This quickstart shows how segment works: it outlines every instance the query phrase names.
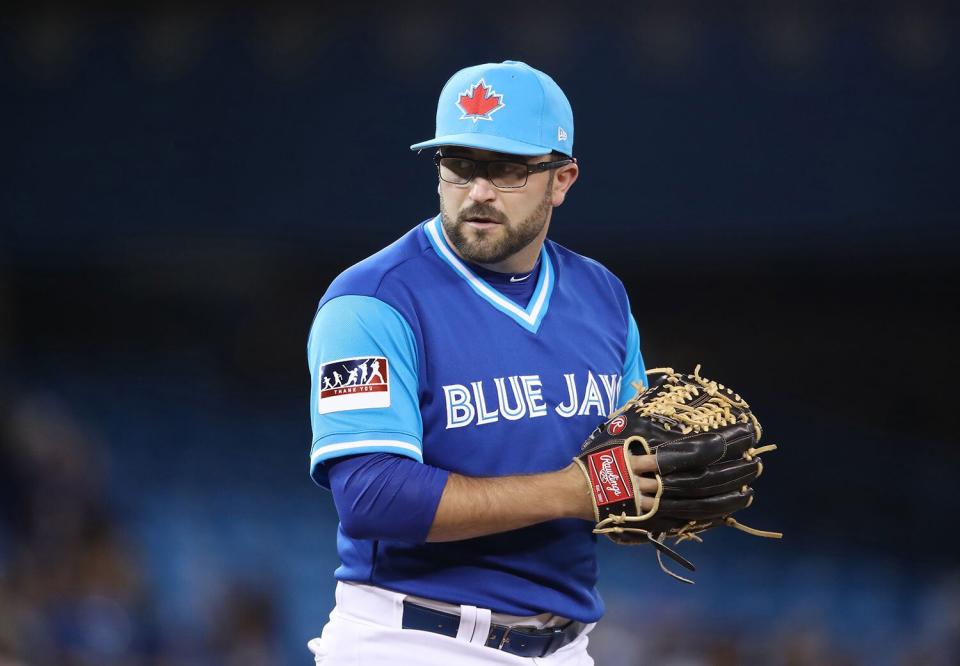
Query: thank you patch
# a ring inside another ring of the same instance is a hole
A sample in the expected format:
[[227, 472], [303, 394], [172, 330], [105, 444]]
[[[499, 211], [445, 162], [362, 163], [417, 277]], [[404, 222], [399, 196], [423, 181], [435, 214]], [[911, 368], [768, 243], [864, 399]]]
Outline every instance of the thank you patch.
[[327, 362], [321, 365], [319, 373], [319, 388], [318, 411], [322, 414], [348, 410], [390, 407], [389, 363], [386, 357], [357, 357]]

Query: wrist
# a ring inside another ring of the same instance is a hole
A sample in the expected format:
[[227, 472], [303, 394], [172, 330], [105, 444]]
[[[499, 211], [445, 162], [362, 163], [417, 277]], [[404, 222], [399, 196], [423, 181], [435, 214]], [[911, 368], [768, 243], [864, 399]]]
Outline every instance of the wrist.
[[567, 499], [565, 517], [581, 519], [596, 522], [595, 508], [592, 500], [592, 493], [588, 479], [580, 465], [572, 461], [567, 467], [560, 471], [564, 482], [564, 495]]

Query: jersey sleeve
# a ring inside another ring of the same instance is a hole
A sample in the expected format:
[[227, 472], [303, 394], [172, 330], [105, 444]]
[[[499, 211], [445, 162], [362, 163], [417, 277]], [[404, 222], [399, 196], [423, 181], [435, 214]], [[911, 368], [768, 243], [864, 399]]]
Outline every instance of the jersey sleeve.
[[394, 308], [374, 297], [347, 295], [332, 299], [321, 306], [312, 325], [307, 347], [308, 364], [311, 376], [310, 412], [313, 437], [310, 456], [311, 476], [320, 486], [329, 487], [326, 469], [322, 462], [335, 457], [375, 452], [399, 454], [422, 462], [422, 421], [419, 410], [418, 367], [415, 338], [409, 324]]
[[634, 382], [639, 382], [646, 386], [645, 365], [640, 351], [639, 334], [638, 328], [632, 313], [628, 316], [628, 324], [625, 359], [617, 408], [621, 407], [636, 394], [636, 390], [633, 385]]

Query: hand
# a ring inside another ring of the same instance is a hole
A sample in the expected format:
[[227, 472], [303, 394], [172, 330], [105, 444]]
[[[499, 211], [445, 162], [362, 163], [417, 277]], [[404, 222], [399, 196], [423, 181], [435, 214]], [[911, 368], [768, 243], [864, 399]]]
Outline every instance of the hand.
[[[577, 488], [577, 492], [570, 493], [575, 503], [571, 512], [574, 517], [592, 521], [596, 520], [592, 498], [592, 490], [584, 474], [576, 464], [571, 464], [564, 471], [570, 479], [571, 485]], [[637, 481], [641, 494], [641, 509], [646, 510], [653, 508], [653, 499], [659, 486], [655, 479], [641, 476]], [[650, 474], [658, 470], [656, 455], [630, 455], [631, 470], [638, 475]]]

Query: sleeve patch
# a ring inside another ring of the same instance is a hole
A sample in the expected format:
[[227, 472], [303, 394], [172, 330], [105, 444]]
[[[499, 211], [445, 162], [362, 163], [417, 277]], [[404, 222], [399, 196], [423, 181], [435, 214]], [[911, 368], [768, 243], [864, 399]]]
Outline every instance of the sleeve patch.
[[341, 359], [324, 363], [320, 366], [318, 378], [319, 385], [318, 412], [324, 414], [341, 411], [390, 407], [390, 386], [389, 365], [386, 357], [377, 356]]

